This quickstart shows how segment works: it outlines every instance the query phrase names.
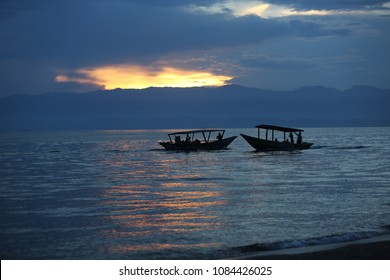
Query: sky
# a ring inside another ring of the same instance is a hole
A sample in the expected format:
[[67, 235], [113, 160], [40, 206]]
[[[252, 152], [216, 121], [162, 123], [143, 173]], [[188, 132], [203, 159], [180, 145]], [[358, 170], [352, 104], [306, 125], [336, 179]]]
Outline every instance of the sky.
[[390, 0], [266, 0], [262, 1], [246, 0], [235, 1], [231, 0], [108, 0], [0, 0], [0, 97], [20, 93], [36, 94], [50, 92], [86, 92], [98, 89], [168, 87], [219, 86], [229, 84], [276, 90], [290, 90], [305, 86], [319, 85], [344, 90], [356, 85], [366, 85], [390, 89]]

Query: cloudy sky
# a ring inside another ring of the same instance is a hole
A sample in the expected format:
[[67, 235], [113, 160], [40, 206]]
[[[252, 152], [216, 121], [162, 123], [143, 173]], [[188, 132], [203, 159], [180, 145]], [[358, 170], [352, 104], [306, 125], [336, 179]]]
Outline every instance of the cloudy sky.
[[280, 90], [312, 85], [321, 85], [342, 90], [355, 85], [367, 85], [390, 89], [390, 0], [266, 0], [262, 1], [246, 0], [203, 0], [199, 1], [181, 0], [0, 0], [0, 96], [23, 93], [33, 94], [57, 91], [69, 91], [84, 92], [96, 89], [131, 88], [143, 88], [151, 86], [207, 86], [233, 83], [251, 87]]

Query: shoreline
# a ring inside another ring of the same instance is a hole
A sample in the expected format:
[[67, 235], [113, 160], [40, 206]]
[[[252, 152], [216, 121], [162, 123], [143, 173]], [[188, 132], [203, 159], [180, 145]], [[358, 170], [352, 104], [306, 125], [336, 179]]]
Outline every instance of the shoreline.
[[325, 245], [320, 245], [297, 248], [286, 249], [262, 252], [255, 254], [240, 257], [235, 259], [246, 260], [390, 260], [390, 234], [386, 234], [381, 236], [359, 240]]

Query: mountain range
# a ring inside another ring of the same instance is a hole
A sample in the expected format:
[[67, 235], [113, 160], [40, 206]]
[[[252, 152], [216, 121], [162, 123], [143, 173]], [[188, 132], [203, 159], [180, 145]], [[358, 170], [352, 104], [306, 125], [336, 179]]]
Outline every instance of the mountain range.
[[278, 91], [250, 88], [237, 85], [228, 85], [223, 87], [205, 88], [149, 88], [140, 90], [126, 89], [102, 90], [85, 93], [58, 92], [35, 95], [22, 94], [8, 96], [0, 99], [0, 131], [17, 130], [78, 129], [127, 129], [160, 128], [199, 128], [222, 127], [252, 127], [257, 124], [266, 123], [289, 126], [308, 127], [329, 126], [390, 126], [390, 89], [382, 89], [365, 86], [356, 86], [344, 91], [318, 86], [304, 87], [290, 91]]

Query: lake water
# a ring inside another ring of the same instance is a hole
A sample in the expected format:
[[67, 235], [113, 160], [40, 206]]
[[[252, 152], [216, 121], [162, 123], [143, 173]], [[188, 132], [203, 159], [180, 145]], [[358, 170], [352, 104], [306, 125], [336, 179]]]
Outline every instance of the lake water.
[[[390, 232], [390, 128], [306, 128], [303, 141], [315, 142], [312, 149], [302, 151], [257, 153], [239, 136], [227, 150], [206, 152], [167, 152], [157, 142], [166, 139], [169, 130], [121, 131], [29, 132], [0, 134], [0, 247], [1, 259], [212, 259], [237, 257], [260, 251], [340, 242], [381, 235]], [[254, 129], [227, 129], [225, 137], [243, 133], [255, 136], [258, 132]]]

